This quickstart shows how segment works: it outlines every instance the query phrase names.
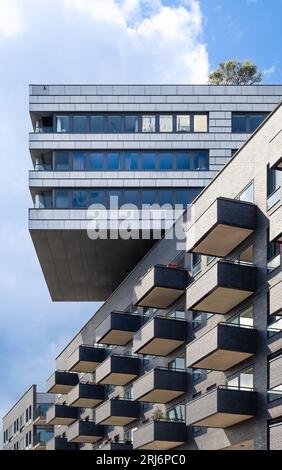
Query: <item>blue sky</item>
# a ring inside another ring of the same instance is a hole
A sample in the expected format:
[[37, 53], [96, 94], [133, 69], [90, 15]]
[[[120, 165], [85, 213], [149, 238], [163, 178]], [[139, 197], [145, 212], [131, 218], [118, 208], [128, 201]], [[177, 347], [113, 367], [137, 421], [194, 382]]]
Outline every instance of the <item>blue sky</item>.
[[4, 414], [25, 389], [36, 382], [44, 389], [46, 377], [52, 372], [56, 354], [97, 309], [96, 303], [52, 303], [28, 233], [27, 224], [27, 210], [32, 205], [28, 189], [28, 170], [32, 168], [28, 149], [28, 133], [30, 129], [28, 110], [28, 83], [141, 83], [205, 83], [209, 71], [220, 61], [228, 58], [253, 59], [265, 73], [265, 83], [282, 83], [281, 34], [282, 0], [185, 0], [181, 1], [149, 0], [52, 0], [46, 2], [35, 0], [0, 0], [0, 157], [1, 161], [0, 210], [1, 219], [0, 244], [0, 414]]

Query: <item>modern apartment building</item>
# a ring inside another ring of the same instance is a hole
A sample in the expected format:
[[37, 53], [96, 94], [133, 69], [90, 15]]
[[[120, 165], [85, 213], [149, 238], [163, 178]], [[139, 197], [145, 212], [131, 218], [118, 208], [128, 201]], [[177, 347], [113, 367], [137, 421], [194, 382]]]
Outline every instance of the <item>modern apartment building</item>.
[[47, 409], [55, 403], [56, 396], [53, 394], [37, 392], [37, 385], [32, 385], [22, 396], [3, 418], [3, 450], [46, 450], [46, 442], [50, 440], [54, 435], [54, 426], [46, 424], [46, 415]]
[[46, 422], [55, 426], [55, 434], [46, 447], [56, 449], [61, 438], [78, 449], [189, 449], [193, 450], [238, 449], [282, 449], [282, 271], [281, 266], [282, 212], [281, 173], [282, 167], [282, 104], [268, 118], [189, 207], [184, 219], [175, 223], [185, 226], [186, 246], [180, 250], [177, 238], [166, 236], [157, 243], [108, 298], [103, 305], [56, 358], [56, 370], [47, 381], [47, 392], [63, 394], [47, 413]]
[[[35, 207], [30, 210], [29, 227], [32, 238], [51, 296], [53, 300], [77, 300], [104, 301], [151, 248], [156, 241], [152, 236], [151, 224], [146, 237], [138, 238], [140, 223], [138, 212], [132, 223], [137, 236], [125, 239], [121, 231], [109, 240], [107, 233], [116, 228], [113, 211], [125, 203], [133, 203], [140, 208], [154, 203], [189, 204], [229, 160], [234, 153], [282, 98], [282, 86], [157, 86], [136, 86], [132, 85], [112, 86], [77, 86], [31, 85], [30, 90], [30, 109], [33, 131], [30, 135], [30, 150], [34, 168], [30, 173], [29, 184]], [[99, 220], [106, 234], [105, 238], [90, 239], [86, 233], [91, 217], [86, 208], [95, 203], [102, 204], [106, 209]]]

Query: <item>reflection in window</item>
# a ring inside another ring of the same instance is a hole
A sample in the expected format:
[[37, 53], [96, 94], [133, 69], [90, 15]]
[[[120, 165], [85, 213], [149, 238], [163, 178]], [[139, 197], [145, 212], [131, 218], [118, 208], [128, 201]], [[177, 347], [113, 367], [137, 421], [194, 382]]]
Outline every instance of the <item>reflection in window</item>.
[[267, 209], [269, 209], [280, 200], [280, 173], [279, 171], [269, 167], [269, 164], [267, 167]]
[[117, 115], [111, 115], [109, 116], [108, 117], [108, 131], [114, 133], [123, 131], [122, 130], [122, 120], [121, 116]]
[[124, 164], [125, 170], [137, 170], [138, 168], [138, 155], [140, 155], [136, 152], [125, 152], [124, 161], [125, 162]]
[[173, 370], [178, 369], [185, 369], [185, 358], [183, 357], [176, 357], [175, 359], [168, 363], [168, 368]]
[[104, 168], [104, 154], [100, 152], [91, 152], [89, 158], [89, 164], [90, 170], [103, 170]]
[[173, 408], [167, 411], [167, 417], [169, 420], [179, 422], [177, 421], [184, 422], [185, 422], [185, 406], [184, 404], [181, 404], [177, 405]]
[[96, 191], [92, 190], [91, 192], [90, 190], [90, 205], [93, 204], [102, 204], [104, 203], [104, 199], [103, 196], [104, 192], [102, 191]]
[[109, 152], [107, 156], [108, 163], [107, 165], [107, 169], [112, 170], [119, 170], [120, 168], [120, 153], [116, 152]]
[[53, 206], [53, 202], [52, 191], [41, 191], [39, 195], [35, 197], [35, 208], [42, 209], [51, 209]]
[[238, 389], [242, 389], [246, 388], [249, 389], [253, 389], [254, 384], [253, 383], [253, 369], [252, 367], [247, 369], [228, 379], [227, 378], [227, 382], [228, 388]]
[[194, 114], [194, 132], [207, 132], [208, 130], [208, 119], [207, 115]]
[[142, 132], [155, 132], [155, 116], [153, 115], [146, 115], [142, 116]]
[[126, 115], [124, 118], [124, 131], [126, 132], [133, 133], [138, 132], [138, 116], [130, 115]]
[[69, 153], [67, 152], [55, 152], [55, 170], [58, 171], [65, 171], [69, 170]]
[[85, 168], [85, 164], [86, 160], [84, 152], [76, 152], [74, 153], [73, 154], [73, 170], [79, 171], [83, 171]]
[[159, 118], [159, 131], [162, 132], [172, 132], [173, 130], [173, 119], [172, 115], [160, 115]]
[[154, 190], [143, 190], [142, 193], [142, 204], [145, 206], [149, 206], [155, 203], [156, 203], [156, 191]]
[[252, 304], [251, 306], [247, 308], [241, 312], [235, 317], [231, 319], [230, 323], [244, 327], [244, 326], [249, 327], [247, 326], [252, 327], [253, 325], [253, 320], [254, 308]]
[[250, 133], [254, 132], [263, 121], [267, 117], [268, 113], [243, 113], [239, 112], [241, 113], [232, 113], [232, 132], [246, 133]]
[[191, 128], [190, 123], [190, 115], [177, 115], [177, 132], [190, 132]]
[[87, 193], [86, 191], [82, 191], [76, 190], [72, 192], [72, 204], [73, 208], [83, 208], [87, 207]]
[[146, 152], [142, 154], [142, 169], [146, 169], [147, 170], [156, 168], [156, 154], [152, 152]]
[[159, 168], [163, 170], [168, 170], [173, 169], [173, 154], [169, 152], [160, 152], [159, 157]]
[[93, 115], [95, 116], [90, 116], [90, 132], [96, 133], [100, 133], [104, 132], [104, 123], [105, 119], [104, 116], [98, 115]]
[[129, 204], [133, 204], [137, 206], [139, 205], [138, 203], [139, 195], [139, 191], [137, 190], [126, 190], [124, 193], [124, 203]]
[[73, 116], [73, 132], [76, 133], [86, 133], [87, 131], [87, 117], [85, 116]]
[[61, 133], [66, 133], [70, 132], [69, 123], [69, 116], [57, 116], [56, 119], [56, 132]]
[[176, 155], [176, 168], [182, 170], [188, 170], [190, 169], [189, 154], [190, 153], [184, 152], [178, 152]]
[[55, 208], [59, 208], [57, 209], [64, 208], [68, 208], [69, 206], [68, 190], [56, 190], [55, 193]]

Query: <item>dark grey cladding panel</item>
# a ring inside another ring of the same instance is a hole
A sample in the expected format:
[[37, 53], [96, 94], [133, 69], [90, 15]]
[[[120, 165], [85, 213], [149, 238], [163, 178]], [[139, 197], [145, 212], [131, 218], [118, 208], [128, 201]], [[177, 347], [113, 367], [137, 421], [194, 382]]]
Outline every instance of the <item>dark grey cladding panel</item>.
[[217, 205], [218, 223], [221, 224], [239, 227], [248, 229], [255, 230], [257, 221], [257, 208], [254, 204], [247, 202], [242, 201], [235, 199], [220, 198], [217, 199]]
[[101, 339], [112, 330], [117, 330], [124, 331], [135, 332], [141, 327], [142, 323], [142, 315], [134, 315], [130, 313], [117, 312], [113, 311], [97, 328], [96, 333], [96, 338], [98, 342]]
[[47, 380], [47, 390], [49, 390], [53, 387], [57, 385], [70, 386], [74, 386], [78, 383], [79, 379], [77, 374], [72, 372], [60, 371], [55, 371], [55, 373], [50, 376]]
[[185, 423], [173, 422], [154, 421], [154, 436], [155, 440], [165, 441], [169, 441], [186, 442], [187, 440], [187, 429]]
[[217, 411], [220, 413], [228, 413], [246, 415], [257, 415], [257, 392], [249, 390], [235, 390], [224, 388], [217, 388]]
[[[256, 353], [257, 349], [258, 331], [252, 328], [249, 328], [234, 326], [231, 324], [225, 323], [220, 323], [216, 328], [218, 328], [217, 337], [218, 345], [218, 349], [243, 352], [250, 353]], [[217, 330], [214, 330], [213, 329], [215, 335]]]
[[217, 263], [218, 275], [218, 286], [232, 289], [236, 289], [246, 291], [255, 292], [257, 288], [257, 268], [253, 266], [242, 265], [234, 263], [228, 262], [220, 261]]
[[111, 402], [111, 415], [114, 416], [138, 417], [140, 412], [140, 403], [134, 401], [128, 400], [124, 400], [112, 399]]
[[153, 269], [154, 269], [154, 280], [155, 286], [181, 290], [185, 290], [187, 288], [189, 281], [189, 276], [188, 271], [184, 269], [174, 268], [159, 265], [155, 265]]
[[187, 386], [188, 374], [184, 371], [179, 371], [166, 369], [156, 368], [154, 371], [154, 388], [157, 389], [170, 390], [181, 391], [185, 392], [187, 390]]
[[87, 384], [81, 383], [77, 385], [77, 392], [78, 398], [103, 400], [105, 397], [105, 389], [103, 385], [93, 384]]
[[95, 347], [83, 345], [79, 346], [79, 360], [82, 361], [86, 361], [98, 363], [103, 361], [106, 357], [107, 353], [106, 349], [99, 347]]
[[60, 404], [56, 404], [48, 409], [46, 415], [46, 420], [47, 422], [54, 417], [65, 418], [77, 419], [78, 415], [78, 411], [76, 408], [70, 407], [66, 405]]
[[101, 438], [105, 435], [105, 429], [102, 425], [98, 425], [93, 422], [89, 421], [82, 421], [80, 420], [75, 423], [68, 428], [67, 433], [68, 439], [69, 441], [74, 439], [80, 436], [87, 436]]
[[154, 321], [154, 337], [158, 338], [173, 339], [181, 341], [186, 341], [187, 337], [187, 331], [188, 325], [185, 321], [177, 320], [170, 318], [165, 318], [155, 317], [153, 321]]
[[116, 373], [121, 373], [137, 375], [139, 374], [140, 370], [141, 363], [139, 358], [114, 355], [111, 358], [111, 372]]

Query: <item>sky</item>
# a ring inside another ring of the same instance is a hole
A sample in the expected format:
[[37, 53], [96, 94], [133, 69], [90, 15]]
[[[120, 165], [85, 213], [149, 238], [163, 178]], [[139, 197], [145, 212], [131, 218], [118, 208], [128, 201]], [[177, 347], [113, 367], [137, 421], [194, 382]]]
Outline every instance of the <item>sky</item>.
[[264, 73], [264, 83], [282, 83], [281, 34], [282, 0], [152, 0], [0, 0], [0, 158], [1, 164], [0, 207], [0, 416], [4, 415], [10, 407], [32, 383], [38, 383], [40, 389], [45, 391], [45, 380], [54, 369], [54, 360], [60, 350], [95, 312], [99, 304], [89, 302], [81, 303], [52, 302], [49, 295], [28, 231], [28, 208], [32, 206], [28, 187], [28, 170], [32, 169], [28, 146], [28, 133], [31, 129], [28, 111], [28, 84], [36, 83], [206, 83], [208, 74], [221, 61], [232, 58], [240, 60], [253, 59]]

